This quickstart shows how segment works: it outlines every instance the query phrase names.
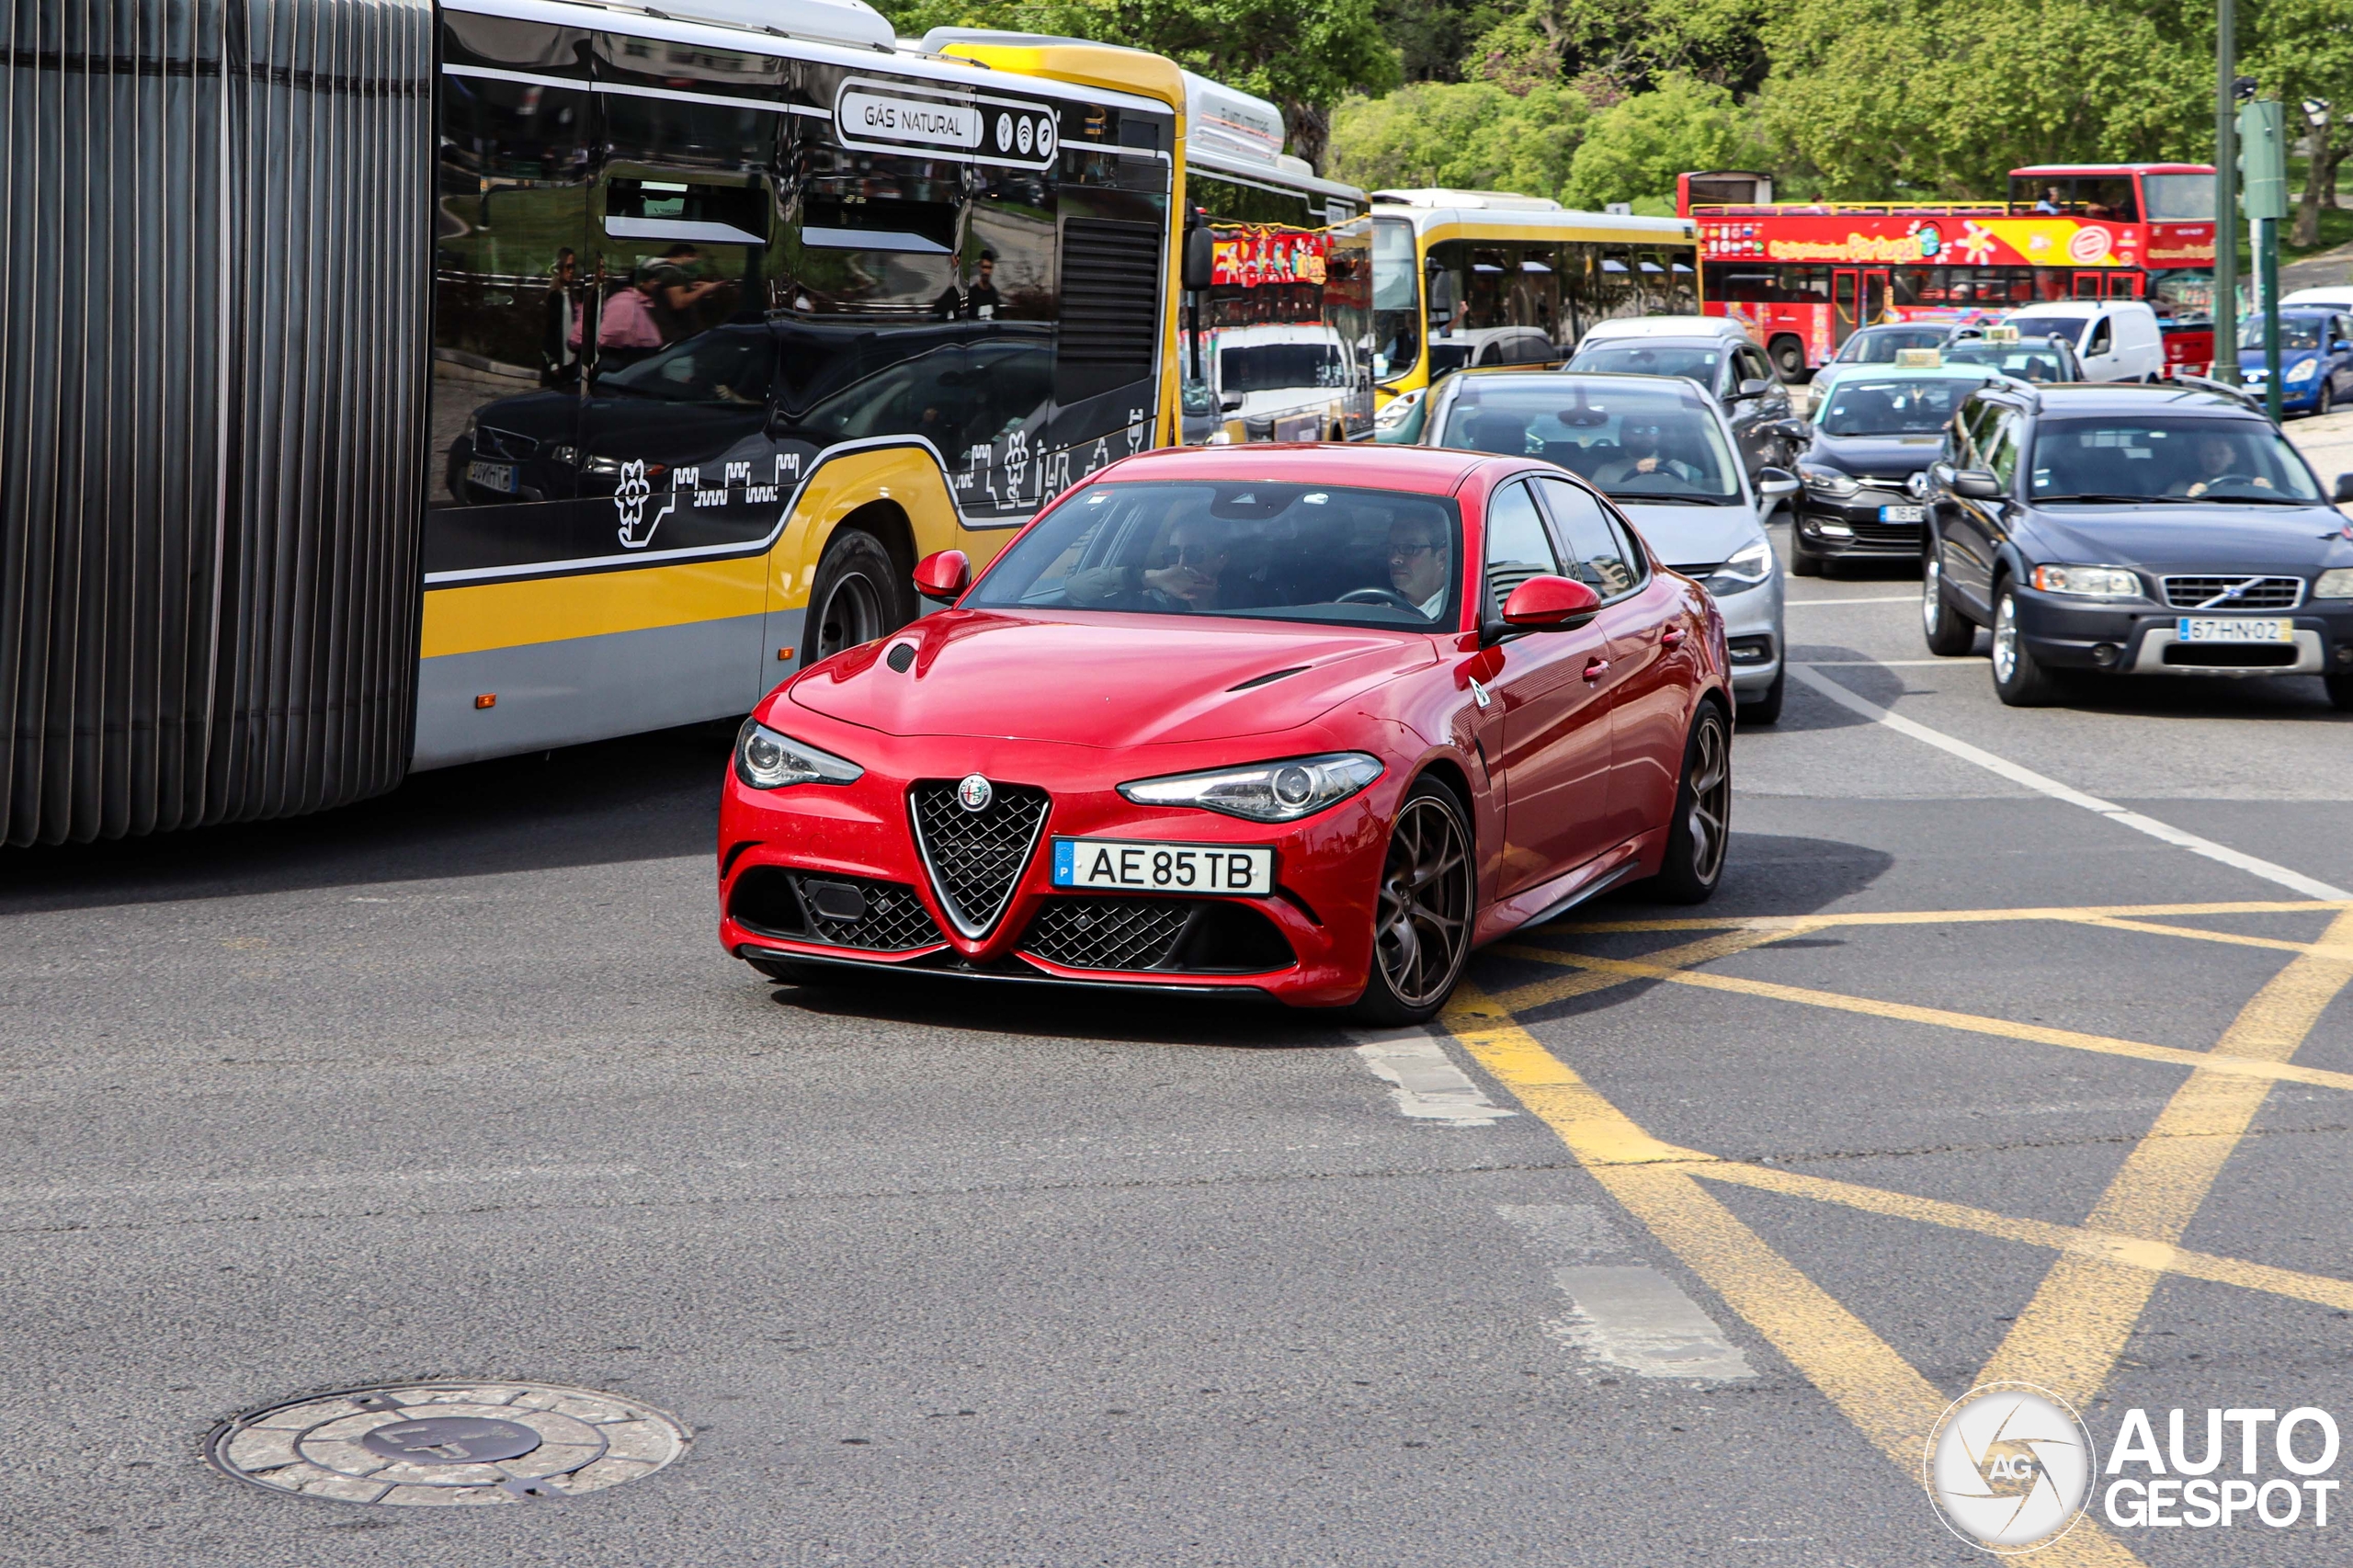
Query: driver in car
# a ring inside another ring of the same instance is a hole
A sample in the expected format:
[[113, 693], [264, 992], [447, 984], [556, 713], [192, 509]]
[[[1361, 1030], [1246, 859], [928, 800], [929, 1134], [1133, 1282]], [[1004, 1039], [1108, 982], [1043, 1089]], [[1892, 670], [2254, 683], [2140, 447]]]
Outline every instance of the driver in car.
[[1616, 459], [1599, 465], [1598, 471], [1588, 477], [1606, 492], [1643, 476], [1665, 475], [1697, 486], [1702, 477], [1693, 465], [1662, 454], [1660, 430], [1656, 425], [1628, 423], [1620, 432], [1620, 453]]
[[2268, 478], [2240, 472], [2241, 453], [2237, 444], [2222, 432], [2209, 431], [2197, 436], [2193, 449], [2196, 471], [2207, 476], [2170, 493], [2195, 499], [2225, 483], [2252, 486], [2267, 490], [2275, 488]]
[[1452, 576], [1449, 530], [1434, 518], [1407, 517], [1393, 521], [1389, 531], [1389, 569], [1392, 585], [1399, 597], [1415, 607], [1425, 618], [1435, 619], [1444, 608]]

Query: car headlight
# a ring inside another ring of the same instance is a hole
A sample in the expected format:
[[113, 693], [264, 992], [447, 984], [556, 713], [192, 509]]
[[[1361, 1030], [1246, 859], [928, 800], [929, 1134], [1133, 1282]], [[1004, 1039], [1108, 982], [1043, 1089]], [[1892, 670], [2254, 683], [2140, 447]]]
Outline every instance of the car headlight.
[[1735, 552], [1705, 579], [1705, 585], [1715, 595], [1722, 597], [1755, 588], [1769, 579], [1774, 562], [1770, 544], [1760, 538]]
[[2032, 574], [2033, 585], [2043, 592], [2081, 597], [2113, 598], [2143, 597], [2142, 579], [2132, 571], [2111, 567], [2063, 564], [2037, 566]]
[[1135, 781], [1118, 786], [1120, 795], [1137, 804], [1198, 807], [1258, 822], [1290, 822], [1313, 814], [1358, 792], [1381, 776], [1384, 767], [1377, 758], [1359, 753], [1339, 753]]
[[2313, 597], [2317, 598], [2353, 598], [2353, 568], [2336, 568], [2323, 572], [2314, 583]]
[[2297, 363], [2283, 373], [2283, 380], [2291, 382], [2302, 382], [2313, 380], [2318, 372], [2319, 363], [2318, 358], [2308, 358]]
[[749, 788], [766, 790], [803, 783], [848, 784], [862, 777], [863, 767], [767, 728], [754, 720], [747, 720], [740, 730], [734, 752], [735, 776]]
[[1798, 466], [1798, 473], [1809, 490], [1819, 494], [1834, 498], [1850, 497], [1859, 492], [1860, 485], [1855, 477], [1842, 472], [1819, 465], [1801, 462]]
[[1377, 429], [1392, 428], [1405, 420], [1426, 395], [1427, 389], [1414, 389], [1394, 398], [1375, 413], [1374, 425]]

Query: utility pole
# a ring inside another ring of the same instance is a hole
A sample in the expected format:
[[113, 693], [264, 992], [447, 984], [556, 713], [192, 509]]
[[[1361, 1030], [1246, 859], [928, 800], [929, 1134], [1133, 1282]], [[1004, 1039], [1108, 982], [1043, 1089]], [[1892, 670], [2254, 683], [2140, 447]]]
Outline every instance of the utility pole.
[[2236, 252], [2235, 130], [2235, 81], [2234, 0], [2218, 0], [2215, 180], [2215, 214], [2212, 319], [2214, 348], [2209, 374], [2229, 385], [2238, 384], [2236, 298], [2237, 278]]
[[2287, 215], [2284, 106], [2275, 99], [2247, 102], [2240, 111], [2239, 130], [2245, 210], [2254, 232], [2257, 270], [2257, 301], [2263, 322], [2266, 407], [2275, 425], [2281, 417], [2278, 284], [2279, 226]]

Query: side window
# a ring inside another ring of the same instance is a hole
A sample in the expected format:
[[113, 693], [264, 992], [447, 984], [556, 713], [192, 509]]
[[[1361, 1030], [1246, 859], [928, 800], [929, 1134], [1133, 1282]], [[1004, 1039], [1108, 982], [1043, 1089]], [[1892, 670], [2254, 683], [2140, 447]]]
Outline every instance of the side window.
[[1643, 555], [1595, 496], [1565, 480], [1540, 477], [1535, 483], [1540, 487], [1569, 561], [1569, 572], [1606, 599], [1616, 597], [1639, 585], [1645, 574]]
[[1958, 469], [1979, 469], [1984, 467], [1982, 457], [1982, 437], [1991, 430], [1993, 422], [1999, 415], [1999, 405], [1983, 399], [1974, 399], [1965, 406], [1954, 421], [1948, 439], [1952, 463]]
[[1753, 347], [1744, 347], [1738, 350], [1740, 367], [1739, 374], [1742, 379], [1757, 379], [1771, 381], [1774, 378], [1760, 351]]
[[2113, 318], [2102, 317], [2096, 324], [2086, 352], [2096, 355], [2110, 352], [2113, 341]]
[[1985, 447], [1985, 465], [2006, 493], [2010, 488], [2016, 473], [2019, 458], [2021, 432], [2019, 416], [2014, 412], [2004, 410]]
[[1534, 575], [1559, 574], [1561, 567], [1537, 506], [1525, 483], [1514, 481], [1496, 492], [1487, 513], [1485, 577], [1491, 615], [1497, 613], [1512, 589]]

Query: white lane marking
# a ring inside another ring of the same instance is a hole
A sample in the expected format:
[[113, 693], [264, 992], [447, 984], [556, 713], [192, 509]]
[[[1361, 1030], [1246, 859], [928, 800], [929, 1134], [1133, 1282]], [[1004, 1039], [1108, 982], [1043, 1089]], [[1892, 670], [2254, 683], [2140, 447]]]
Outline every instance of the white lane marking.
[[1822, 600], [1785, 600], [1787, 608], [1903, 603], [1916, 604], [1921, 597], [1917, 594], [1886, 597], [1864, 597]]
[[1711, 1317], [1665, 1274], [1642, 1265], [1600, 1265], [1587, 1260], [1625, 1250], [1621, 1237], [1599, 1210], [1590, 1205], [1506, 1205], [1497, 1212], [1516, 1227], [1529, 1249], [1552, 1263], [1551, 1278], [1568, 1299], [1569, 1316], [1545, 1321], [1546, 1331], [1593, 1360], [1648, 1378], [1723, 1381], [1754, 1378], [1755, 1371]]
[[1931, 667], [1962, 665], [1972, 659], [1983, 665], [1989, 662], [1988, 655], [1963, 655], [1959, 657], [1908, 660], [1901, 659], [1880, 660], [1872, 659], [1850, 660], [1791, 660], [1790, 664], [1823, 668], [1847, 667]]
[[1860, 716], [2050, 797], [2099, 814], [2114, 823], [2316, 900], [2335, 902], [2353, 901], [2353, 893], [2291, 869], [2229, 847], [2075, 789], [2029, 768], [1884, 709], [1802, 665], [1791, 664], [1789, 670], [1800, 682]]
[[1400, 1112], [1410, 1119], [1438, 1120], [1455, 1126], [1485, 1126], [1517, 1112], [1494, 1104], [1427, 1030], [1415, 1028], [1360, 1035], [1357, 1052], [1372, 1073], [1392, 1085], [1390, 1092]]
[[43, 1204], [94, 1200], [131, 1200], [162, 1197], [193, 1199], [279, 1193], [313, 1193], [417, 1187], [466, 1186], [523, 1181], [551, 1183], [626, 1178], [645, 1174], [640, 1167], [625, 1165], [574, 1164], [463, 1169], [339, 1172], [262, 1178], [183, 1178], [122, 1183], [85, 1183], [46, 1187], [0, 1188], [0, 1205]]

